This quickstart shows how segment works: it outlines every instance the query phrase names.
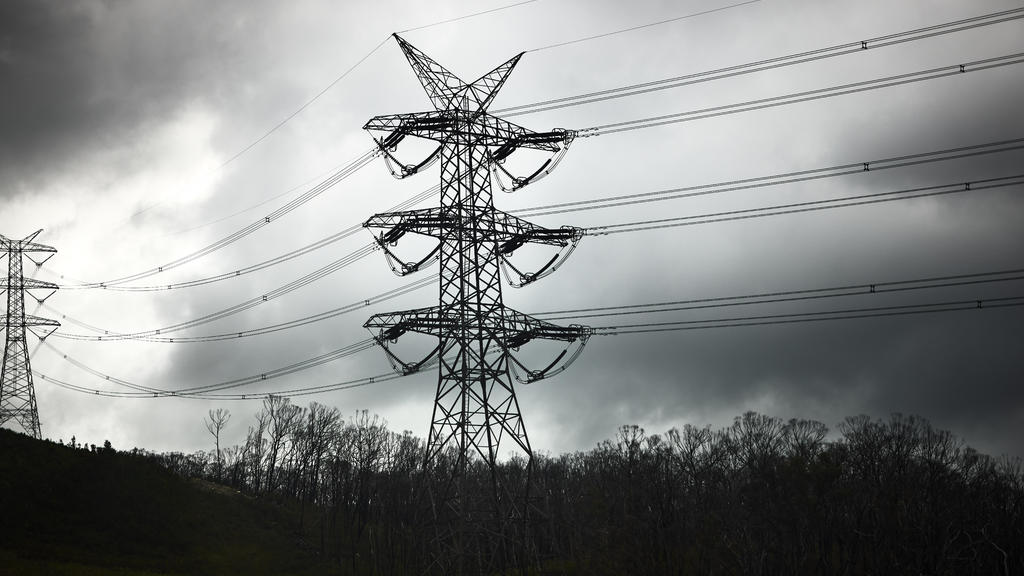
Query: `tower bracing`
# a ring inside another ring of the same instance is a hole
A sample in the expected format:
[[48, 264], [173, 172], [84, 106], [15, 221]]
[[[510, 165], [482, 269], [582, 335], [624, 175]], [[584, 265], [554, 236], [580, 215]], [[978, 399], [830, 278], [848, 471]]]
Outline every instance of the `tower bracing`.
[[[5, 343], [2, 368], [0, 376], [0, 427], [14, 421], [28, 434], [36, 438], [42, 437], [27, 341], [27, 333], [31, 332], [42, 340], [60, 326], [58, 322], [25, 313], [25, 294], [29, 296], [40, 304], [55, 293], [58, 288], [56, 284], [25, 277], [23, 270], [23, 257], [40, 266], [57, 252], [55, 248], [33, 242], [40, 230], [21, 240], [12, 240], [0, 235], [0, 257], [8, 257], [8, 277], [0, 287], [7, 295], [7, 310], [0, 320], [5, 336]], [[35, 258], [36, 253], [43, 255], [41, 260]]]
[[[397, 275], [411, 274], [437, 259], [440, 265], [439, 302], [436, 306], [374, 315], [365, 323], [397, 370], [408, 373], [436, 363], [439, 369], [425, 463], [434, 537], [434, 571], [448, 574], [489, 572], [532, 562], [528, 543], [532, 451], [512, 381], [531, 382], [556, 374], [574, 360], [592, 332], [589, 328], [576, 325], [565, 327], [538, 320], [503, 305], [502, 276], [515, 288], [529, 284], [555, 271], [581, 239], [583, 231], [575, 227], [543, 228], [494, 208], [491, 178], [509, 192], [541, 179], [555, 167], [576, 134], [568, 129], [537, 133], [487, 113], [487, 109], [523, 54], [518, 55], [468, 84], [395, 34], [396, 39], [432, 103], [434, 111], [373, 117], [364, 127], [372, 134], [393, 175], [402, 179], [440, 162], [440, 207], [378, 214], [365, 221]], [[503, 161], [520, 147], [548, 152], [552, 157], [527, 177], [512, 177]], [[437, 340], [430, 354], [411, 360], [400, 358], [394, 343], [405, 333], [421, 333]], [[421, 163], [403, 164], [394, 155], [400, 142], [410, 136], [436, 142], [436, 148]], [[437, 246], [421, 258], [405, 261], [395, 253], [397, 244], [406, 233], [437, 239]], [[538, 368], [528, 367], [519, 349], [536, 340], [554, 341], [562, 351]], [[527, 244], [539, 245], [555, 253], [533, 272], [512, 263], [513, 252]], [[525, 459], [525, 477], [509, 477], [499, 460], [505, 450]]]

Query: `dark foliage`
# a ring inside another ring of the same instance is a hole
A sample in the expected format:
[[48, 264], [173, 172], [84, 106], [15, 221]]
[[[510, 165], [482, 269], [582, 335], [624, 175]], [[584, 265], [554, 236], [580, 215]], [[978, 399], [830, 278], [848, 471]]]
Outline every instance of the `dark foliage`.
[[243, 575], [332, 574], [338, 571], [322, 564], [316, 552], [288, 527], [296, 522], [289, 511], [255, 502], [232, 490], [198, 479], [186, 480], [157, 465], [143, 451], [117, 452], [108, 443], [97, 449], [41, 441], [7, 430], [0, 430], [0, 534], [0, 575], [107, 575], [192, 574]]
[[[1024, 573], [1024, 477], [1019, 462], [982, 456], [945, 431], [936, 430], [919, 417], [896, 415], [883, 422], [862, 416], [846, 419], [832, 439], [823, 423], [746, 413], [721, 430], [688, 426], [653, 436], [636, 426], [622, 426], [615, 439], [586, 452], [534, 458], [532, 546], [540, 554], [540, 572], [555, 574], [878, 574], [882, 573], [1007, 575]], [[345, 423], [337, 411], [315, 403], [304, 409], [277, 398], [268, 400], [256, 417], [245, 445], [223, 451], [223, 479], [239, 490], [271, 501], [299, 503], [302, 521], [317, 531], [321, 553], [354, 572], [417, 573], [429, 547], [417, 490], [422, 483], [423, 442], [409, 433], [396, 434], [364, 411]], [[185, 476], [212, 476], [217, 455], [160, 455], [164, 465]], [[504, 462], [502, 475], [525, 477], [525, 461]], [[467, 484], [485, 489], [486, 468], [477, 462], [469, 470], [480, 477]]]
[[[849, 417], [831, 437], [824, 424], [746, 413], [725, 429], [687, 427], [654, 436], [635, 426], [621, 426], [615, 438], [585, 452], [534, 458], [530, 542], [539, 559], [531, 574], [864, 574], [999, 575], [1024, 574], [1024, 477], [1019, 462], [983, 456], [920, 418], [896, 415], [885, 421]], [[0, 567], [17, 566], [15, 573], [86, 573], [81, 566], [105, 566], [104, 574], [195, 573], [228, 574], [421, 574], [431, 549], [419, 487], [423, 485], [424, 443], [410, 433], [397, 434], [363, 410], [346, 422], [336, 410], [315, 403], [305, 408], [272, 397], [256, 415], [244, 445], [188, 455], [75, 449], [4, 432], [0, 436], [0, 505], [5, 512], [5, 541], [0, 543]], [[467, 485], [485, 491], [487, 467], [472, 461]], [[526, 462], [514, 459], [501, 464], [505, 478], [525, 478]], [[55, 557], [75, 569], [52, 570]]]

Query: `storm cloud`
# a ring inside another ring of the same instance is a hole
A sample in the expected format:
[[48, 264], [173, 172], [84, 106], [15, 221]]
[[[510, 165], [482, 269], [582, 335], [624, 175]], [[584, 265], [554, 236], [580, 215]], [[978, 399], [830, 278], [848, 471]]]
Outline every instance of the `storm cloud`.
[[[430, 106], [395, 43], [388, 42], [306, 110], [236, 160], [228, 160], [334, 80], [391, 32], [482, 10], [472, 3], [362, 5], [322, 2], [278, 3], [6, 2], [0, 9], [0, 181], [2, 234], [13, 237], [46, 228], [40, 239], [61, 249], [41, 278], [101, 280], [160, 265], [257, 220], [296, 193], [275, 197], [350, 160], [372, 146], [359, 127], [373, 115], [426, 110]], [[1024, 311], [1007, 308], [869, 319], [597, 337], [563, 375], [518, 388], [524, 417], [537, 450], [585, 449], [629, 422], [656, 432], [687, 423], [719, 425], [750, 409], [785, 418], [815, 418], [831, 426], [854, 414], [917, 413], [986, 451], [1022, 456], [1024, 429]], [[725, 296], [1022, 268], [1024, 204], [1020, 186], [909, 201], [586, 239], [558, 273], [520, 290], [505, 289], [505, 303], [525, 312]], [[515, 208], [718, 182], [1024, 137], [1024, 78], [1017, 65], [898, 87], [578, 141], [552, 176], [511, 196], [495, 192], [499, 209]], [[1009, 1], [823, 2], [767, 1], [606, 38], [537, 51], [531, 49], [714, 7], [711, 2], [586, 3], [544, 1], [407, 33], [405, 38], [464, 78], [474, 78], [516, 53], [529, 50], [493, 106], [498, 108], [732, 65], [1017, 7]], [[762, 98], [1022, 51], [1022, 23], [1016, 21], [924, 41], [641, 96], [515, 117], [532, 129], [576, 128]], [[51, 341], [103, 373], [173, 389], [258, 373], [368, 337], [360, 325], [372, 313], [430, 305], [437, 291], [429, 288], [340, 317], [272, 335], [206, 345]], [[538, 217], [537, 224], [590, 226], [854, 195], [1018, 174], [1024, 155], [1018, 151], [692, 199]], [[79, 395], [36, 380], [44, 434], [167, 449], [207, 448], [200, 420], [208, 408], [227, 405], [236, 415], [225, 435], [239, 441], [255, 404], [182, 400], [106, 399]], [[366, 219], [436, 183], [437, 169], [399, 182], [374, 163], [284, 219], [213, 255], [153, 279], [163, 284], [231, 270], [283, 253]], [[202, 288], [142, 293], [64, 290], [48, 302], [62, 313], [113, 330], [143, 330], [194, 318], [266, 292], [367, 243], [366, 234], [266, 271]], [[352, 303], [404, 284], [376, 253], [307, 288], [193, 332], [203, 334], [269, 325]], [[1020, 281], [885, 295], [584, 321], [594, 325], [758, 315], [1022, 295]], [[436, 375], [424, 375], [310, 398], [350, 412], [365, 408], [425, 437]], [[388, 371], [384, 354], [372, 350], [253, 390], [274, 390], [340, 381]], [[94, 388], [107, 386], [43, 348], [32, 358], [36, 370]]]

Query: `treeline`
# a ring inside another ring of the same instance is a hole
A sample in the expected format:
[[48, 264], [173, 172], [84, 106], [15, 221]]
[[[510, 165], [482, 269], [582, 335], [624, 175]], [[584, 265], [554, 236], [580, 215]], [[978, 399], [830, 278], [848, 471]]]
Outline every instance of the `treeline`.
[[[723, 429], [688, 427], [658, 435], [634, 426], [621, 426], [615, 438], [586, 451], [556, 456], [536, 456], [533, 465], [531, 547], [539, 558], [539, 574], [882, 574], [886, 573], [1007, 575], [1024, 573], [1024, 478], [1019, 461], [986, 457], [919, 417], [896, 415], [884, 421], [861, 416], [846, 419], [831, 438], [825, 425], [815, 421], [779, 419], [748, 412]], [[320, 552], [358, 573], [420, 573], [429, 554], [429, 534], [417, 528], [424, 512], [416, 489], [422, 484], [424, 442], [410, 433], [392, 433], [379, 418], [362, 411], [346, 421], [336, 409], [314, 403], [302, 408], [282, 398], [269, 398], [256, 415], [243, 445], [189, 455], [150, 455], [179, 474], [217, 481], [259, 498], [299, 507], [303, 529], [319, 538]], [[503, 476], [523, 477], [525, 462], [514, 459], [503, 463]], [[487, 487], [485, 466], [469, 467], [482, 478], [467, 485]]]
[[[425, 449], [424, 442], [407, 431], [401, 434], [390, 431], [379, 417], [364, 410], [345, 421], [338, 410], [315, 402], [306, 407], [294, 405], [287, 398], [267, 397], [248, 429], [245, 443], [208, 452], [147, 454], [165, 467], [185, 477], [200, 478], [228, 485], [243, 493], [275, 503], [298, 506], [300, 526], [296, 527], [301, 534], [313, 534], [321, 553], [349, 567], [354, 573], [413, 573], [427, 552], [417, 535], [415, 509], [418, 502], [416, 494]], [[207, 428], [216, 436], [227, 424], [225, 414], [211, 411]]]

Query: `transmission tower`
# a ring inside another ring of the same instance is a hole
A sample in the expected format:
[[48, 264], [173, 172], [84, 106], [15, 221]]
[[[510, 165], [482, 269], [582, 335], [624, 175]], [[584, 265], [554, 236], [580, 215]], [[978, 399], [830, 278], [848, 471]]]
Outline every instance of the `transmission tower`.
[[[0, 427], [12, 420], [20, 424], [24, 431], [37, 439], [41, 437], [41, 432], [26, 335], [30, 331], [42, 340], [60, 326], [58, 322], [27, 314], [24, 305], [26, 292], [40, 304], [59, 289], [56, 284], [25, 277], [23, 271], [23, 255], [39, 266], [55, 254], [57, 249], [33, 242], [40, 230], [21, 240], [12, 240], [0, 235], [3, 255], [8, 258], [8, 278], [0, 287], [7, 293], [7, 313], [0, 318], [6, 336], [0, 384]], [[37, 261], [32, 256], [33, 252], [49, 254], [43, 260]], [[35, 296], [34, 290], [49, 291], [42, 298]]]
[[[524, 562], [532, 457], [532, 451], [513, 385], [513, 378], [529, 383], [562, 371], [578, 355], [592, 331], [584, 326], [561, 327], [506, 308], [502, 298], [502, 270], [512, 286], [524, 286], [554, 271], [582, 238], [582, 230], [572, 227], [545, 229], [494, 208], [491, 175], [506, 191], [516, 190], [549, 174], [565, 152], [576, 133], [562, 129], [537, 133], [492, 115], [486, 111], [523, 53], [468, 84], [395, 34], [396, 39], [432, 103], [434, 111], [373, 117], [364, 127], [372, 134], [393, 176], [403, 179], [439, 161], [441, 166], [440, 207], [378, 214], [365, 221], [397, 275], [411, 274], [435, 259], [440, 261], [439, 302], [437, 306], [374, 315], [365, 323], [397, 370], [408, 373], [437, 361], [439, 372], [425, 462], [435, 535], [435, 561], [444, 573], [479, 573]], [[530, 369], [516, 356], [522, 346], [535, 339], [561, 341], [566, 348], [544, 369]], [[402, 361], [390, 346], [407, 331], [436, 337], [438, 343], [429, 356], [414, 362]], [[514, 178], [502, 164], [518, 147], [550, 152], [553, 156], [528, 177]], [[512, 253], [527, 243], [554, 246], [555, 255], [535, 272], [523, 272], [511, 262]], [[392, 155], [399, 143], [409, 135], [437, 142], [436, 150], [418, 164], [403, 164]], [[440, 242], [424, 257], [406, 263], [392, 249], [407, 232], [435, 238]], [[504, 478], [497, 459], [502, 445], [526, 457], [527, 478]], [[486, 471], [490, 486], [471, 486]], [[507, 188], [501, 181], [502, 175], [511, 180]]]

